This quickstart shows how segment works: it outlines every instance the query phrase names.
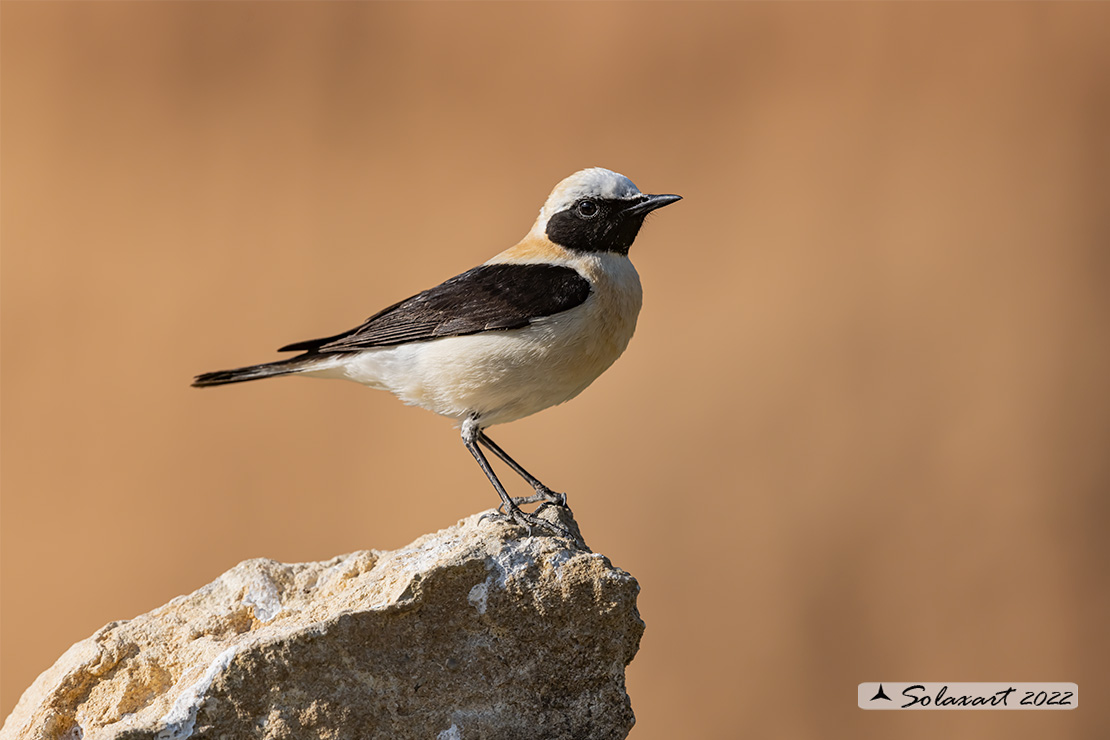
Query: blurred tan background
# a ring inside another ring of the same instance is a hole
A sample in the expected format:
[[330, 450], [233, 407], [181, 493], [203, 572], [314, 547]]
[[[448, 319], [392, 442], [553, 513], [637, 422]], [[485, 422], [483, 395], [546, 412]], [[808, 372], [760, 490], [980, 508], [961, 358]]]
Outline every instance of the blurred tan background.
[[[629, 675], [637, 738], [1100, 738], [1110, 736], [1107, 621], [1110, 617], [1110, 331], [1110, 7], [1104, 4], [190, 4], [2, 4], [3, 473], [2, 522], [2, 712], [75, 640], [197, 588], [246, 557], [315, 561], [360, 548], [395, 548], [497, 501], [448, 422], [352, 384], [289, 379], [200, 392], [187, 386], [195, 373], [273, 359], [276, 346], [349, 328], [380, 308], [479, 263], [524, 235], [553, 183], [583, 166], [602, 165], [628, 174], [644, 191], [681, 193], [687, 199], [652, 219], [632, 250], [647, 293], [639, 330], [624, 358], [575, 402], [495, 431], [494, 437], [542, 479], [567, 492], [590, 545], [639, 578], [646, 635]], [[1069, 713], [872, 713], [854, 707], [856, 683], [875, 680], [1078, 681], [1084, 706]]]

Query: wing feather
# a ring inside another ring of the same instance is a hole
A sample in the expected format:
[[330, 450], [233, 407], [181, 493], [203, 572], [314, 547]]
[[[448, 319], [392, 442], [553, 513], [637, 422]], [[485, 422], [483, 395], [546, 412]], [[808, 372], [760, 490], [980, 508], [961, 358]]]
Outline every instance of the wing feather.
[[316, 354], [351, 352], [369, 348], [479, 333], [485, 331], [500, 331], [526, 327], [536, 319], [571, 309], [583, 303], [591, 292], [590, 282], [571, 267], [558, 265], [501, 263], [482, 265], [448, 280], [441, 284], [382, 310], [354, 329], [334, 336], [299, 342], [282, 347], [280, 351], [305, 351]]

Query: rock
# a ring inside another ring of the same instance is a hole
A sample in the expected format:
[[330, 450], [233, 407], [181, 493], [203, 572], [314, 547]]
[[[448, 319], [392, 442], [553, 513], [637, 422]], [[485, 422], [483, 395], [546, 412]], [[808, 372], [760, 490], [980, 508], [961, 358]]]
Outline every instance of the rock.
[[[469, 740], [476, 738], [625, 738], [634, 721], [623, 673], [635, 654], [644, 626], [636, 610], [637, 581], [579, 542], [547, 536], [528, 537], [522, 528], [475, 515], [394, 552], [360, 551], [318, 563], [285, 564], [263, 559], [245, 561], [202, 588], [132, 620], [111, 623], [72, 647], [26, 691], [0, 732], [2, 740], [60, 738], [87, 739], [281, 738]], [[578, 533], [568, 511], [550, 506], [540, 515]]]

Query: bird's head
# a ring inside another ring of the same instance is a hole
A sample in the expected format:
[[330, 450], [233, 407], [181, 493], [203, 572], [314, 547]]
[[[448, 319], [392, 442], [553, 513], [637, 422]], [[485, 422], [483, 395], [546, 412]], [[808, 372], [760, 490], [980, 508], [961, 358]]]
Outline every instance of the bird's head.
[[533, 227], [533, 235], [543, 236], [562, 247], [580, 252], [612, 252], [626, 255], [646, 217], [652, 211], [680, 200], [681, 196], [670, 194], [644, 194], [624, 175], [602, 168], [592, 168], [579, 171], [560, 182], [546, 200]]

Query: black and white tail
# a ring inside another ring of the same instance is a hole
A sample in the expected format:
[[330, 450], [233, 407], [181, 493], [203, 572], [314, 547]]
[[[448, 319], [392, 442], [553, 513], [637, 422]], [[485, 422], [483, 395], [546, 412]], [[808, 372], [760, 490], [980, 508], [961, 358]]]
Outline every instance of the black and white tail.
[[298, 373], [310, 369], [314, 363], [305, 361], [304, 356], [287, 360], [250, 366], [228, 370], [205, 373], [197, 376], [192, 384], [193, 387], [205, 387], [229, 384]]

